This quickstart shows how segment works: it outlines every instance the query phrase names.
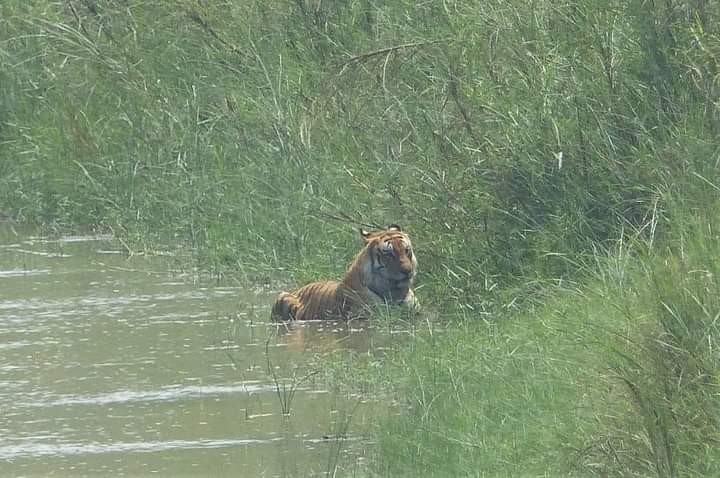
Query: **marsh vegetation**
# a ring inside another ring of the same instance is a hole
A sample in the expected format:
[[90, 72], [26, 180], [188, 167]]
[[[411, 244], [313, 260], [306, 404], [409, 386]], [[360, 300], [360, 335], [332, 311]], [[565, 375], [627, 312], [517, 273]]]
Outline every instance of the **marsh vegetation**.
[[33, 1], [5, 0], [0, 7], [0, 207], [7, 216], [58, 232], [90, 227], [116, 235], [129, 253], [150, 253], [171, 243], [184, 266], [201, 268], [221, 280], [259, 284], [296, 284], [341, 275], [357, 247], [352, 228], [400, 223], [411, 234], [420, 266], [416, 293], [429, 315], [415, 324], [415, 336], [381, 358], [347, 356], [328, 366], [327, 379], [398, 403], [391, 414], [377, 416], [377, 445], [369, 472], [378, 476], [711, 476], [720, 474], [718, 368], [718, 210], [720, 195], [720, 9], [714, 1], [523, 1], [504, 0], [457, 2], [272, 0], [233, 2]]

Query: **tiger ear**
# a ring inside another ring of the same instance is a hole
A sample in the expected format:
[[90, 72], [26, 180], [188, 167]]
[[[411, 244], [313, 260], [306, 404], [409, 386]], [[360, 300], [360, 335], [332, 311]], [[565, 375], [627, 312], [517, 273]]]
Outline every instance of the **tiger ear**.
[[394, 230], [400, 232], [402, 231], [401, 227], [399, 225], [395, 224], [391, 224], [386, 228], [389, 230]]
[[361, 228], [359, 230], [361, 236], [363, 240], [363, 242], [367, 243], [370, 237], [371, 233]]

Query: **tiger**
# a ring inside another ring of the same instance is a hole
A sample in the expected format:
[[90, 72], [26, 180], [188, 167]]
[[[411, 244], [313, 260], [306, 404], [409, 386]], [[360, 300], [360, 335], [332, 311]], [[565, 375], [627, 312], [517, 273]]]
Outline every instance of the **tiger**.
[[360, 234], [364, 244], [353, 260], [342, 281], [319, 281], [308, 284], [292, 292], [281, 292], [272, 307], [271, 317], [273, 321], [340, 319], [366, 318], [370, 308], [375, 304], [404, 305], [415, 312], [419, 307], [412, 288], [417, 269], [417, 261], [409, 236], [395, 223], [382, 230], [370, 232], [360, 228]]

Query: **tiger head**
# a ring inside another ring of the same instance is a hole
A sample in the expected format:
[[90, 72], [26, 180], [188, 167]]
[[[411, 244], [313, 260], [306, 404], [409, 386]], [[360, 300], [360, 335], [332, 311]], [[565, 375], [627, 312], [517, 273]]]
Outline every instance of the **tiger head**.
[[361, 264], [364, 285], [377, 296], [391, 302], [396, 303], [405, 301], [412, 293], [410, 289], [416, 274], [417, 262], [409, 236], [401, 230], [400, 226], [393, 224], [384, 230], [369, 232], [361, 229], [360, 233], [365, 244], [363, 251], [359, 254], [358, 259], [362, 259]]

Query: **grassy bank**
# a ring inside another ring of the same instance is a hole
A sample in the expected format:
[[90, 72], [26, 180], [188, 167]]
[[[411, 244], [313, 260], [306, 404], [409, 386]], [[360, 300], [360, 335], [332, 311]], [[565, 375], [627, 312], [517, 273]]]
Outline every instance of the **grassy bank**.
[[394, 389], [402, 398], [402, 412], [388, 416], [379, 430], [378, 476], [714, 476], [720, 473], [720, 400], [718, 396], [718, 315], [720, 311], [717, 268], [720, 243], [716, 237], [708, 240], [701, 231], [716, 231], [716, 219], [691, 226], [669, 248], [661, 252], [619, 247], [597, 256], [589, 283], [556, 293], [554, 298], [514, 316], [491, 322], [464, 321], [448, 331], [418, 337], [411, 348], [395, 356]]
[[0, 212], [56, 230], [93, 227], [114, 232], [135, 252], [174, 245], [188, 263], [220, 275], [255, 281], [277, 280], [291, 283], [340, 274], [358, 246], [354, 226], [399, 223], [412, 234], [421, 263], [419, 299], [444, 320], [456, 319], [449, 332], [424, 338], [398, 354], [395, 371], [407, 408], [382, 437], [379, 473], [440, 475], [450, 455], [455, 475], [541, 474], [548, 469], [578, 474], [684, 476], [715, 470], [717, 437], [709, 408], [717, 382], [713, 301], [720, 120], [720, 9], [713, 2], [562, 2], [258, 1], [236, 2], [30, 1], [6, 0], [0, 8]]

